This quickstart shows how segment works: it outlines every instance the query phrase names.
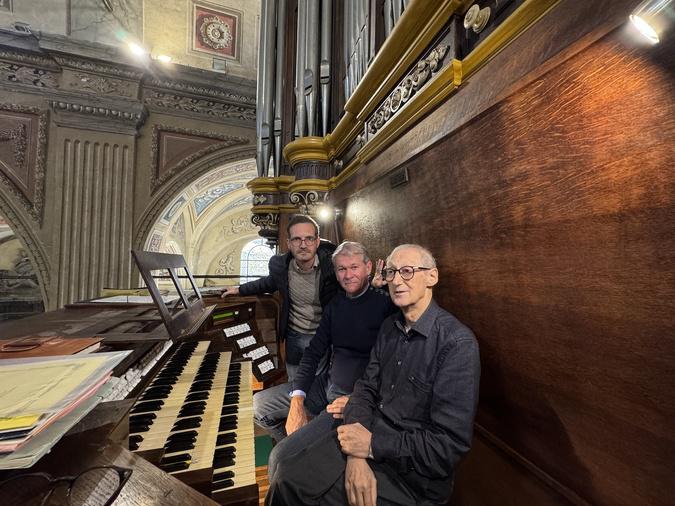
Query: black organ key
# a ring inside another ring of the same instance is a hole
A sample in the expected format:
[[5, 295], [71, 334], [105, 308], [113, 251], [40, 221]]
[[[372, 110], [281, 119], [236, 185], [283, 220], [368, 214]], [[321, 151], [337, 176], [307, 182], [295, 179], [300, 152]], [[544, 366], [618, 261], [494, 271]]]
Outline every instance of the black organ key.
[[237, 394], [226, 394], [223, 398], [223, 405], [236, 404], [239, 400], [239, 395]]
[[216, 446], [220, 446], [228, 444], [232, 444], [236, 443], [237, 438], [236, 433], [232, 432], [231, 432], [224, 434], [220, 434], [217, 438], [216, 442]]
[[236, 452], [236, 448], [233, 446], [228, 446], [216, 449], [214, 453], [214, 457], [217, 458], [229, 457], [233, 458]]
[[153, 411], [157, 411], [163, 406], [164, 402], [161, 400], [152, 401], [144, 402], [137, 404], [131, 411], [132, 414]]
[[198, 437], [198, 432], [194, 430], [186, 430], [188, 431], [177, 432], [172, 434], [167, 437], [167, 441], [171, 442], [174, 441], [179, 441], [183, 440], [196, 441], [197, 435]]
[[174, 453], [179, 451], [192, 450], [195, 446], [195, 442], [187, 440], [180, 440], [168, 443], [164, 446], [166, 453]]
[[186, 396], [186, 401], [191, 402], [191, 401], [204, 400], [208, 399], [209, 395], [209, 392], [196, 392], [190, 394]]
[[211, 389], [213, 384], [213, 382], [209, 380], [210, 381], [198, 381], [193, 383], [190, 389], [190, 393], [191, 393], [199, 391], [207, 391]]
[[185, 429], [191, 429], [199, 427], [201, 423], [202, 419], [201, 417], [194, 417], [190, 418], [184, 418], [177, 421], [172, 427], [172, 431], [175, 431]]
[[160, 464], [159, 468], [168, 473], [171, 473], [184, 470], [188, 468], [190, 464], [189, 462], [179, 462], [177, 463], [165, 465]]
[[155, 419], [157, 414], [149, 412], [151, 413], [144, 413], [136, 415], [131, 415], [129, 418], [129, 424], [133, 424], [141, 422], [149, 422]]
[[235, 403], [235, 405], [231, 405], [223, 407], [221, 411], [221, 416], [225, 415], [234, 414], [238, 412], [238, 407]]
[[214, 457], [213, 462], [213, 467], [216, 468], [229, 467], [234, 466], [235, 462], [234, 460], [235, 459], [230, 456], [226, 456], [222, 457]]
[[213, 478], [213, 482], [215, 483], [216, 482], [234, 478], [235, 475], [233, 471], [226, 471], [221, 472], [217, 473], [214, 473]]
[[160, 466], [165, 465], [173, 464], [183, 462], [189, 463], [191, 460], [191, 455], [187, 453], [181, 453], [183, 454], [172, 455], [167, 457], [163, 457], [160, 462]]

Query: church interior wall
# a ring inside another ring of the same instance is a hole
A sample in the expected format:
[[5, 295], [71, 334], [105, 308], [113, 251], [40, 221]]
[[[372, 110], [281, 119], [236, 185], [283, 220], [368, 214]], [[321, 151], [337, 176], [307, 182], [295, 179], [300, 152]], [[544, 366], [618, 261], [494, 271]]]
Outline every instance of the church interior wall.
[[[335, 192], [335, 202], [344, 212], [344, 238], [361, 241], [381, 257], [399, 243], [416, 242], [428, 246], [436, 254], [441, 274], [435, 293], [440, 303], [473, 329], [480, 342], [483, 374], [474, 448], [459, 471], [455, 504], [662, 504], [675, 493], [667, 476], [672, 448], [668, 428], [675, 411], [671, 398], [674, 325], [675, 245], [671, 215], [675, 209], [673, 167], [675, 74], [674, 41], [648, 48], [633, 44], [619, 27], [554, 61], [514, 81], [506, 66], [474, 79]], [[484, 110], [472, 103], [472, 94], [489, 86], [488, 79], [503, 88]], [[555, 28], [544, 23], [499, 57], [516, 59], [517, 46], [536, 45], [535, 33]], [[440, 109], [466, 119], [448, 135], [430, 140], [433, 133], [447, 128], [447, 114], [436, 114]], [[410, 182], [392, 189], [388, 175], [405, 167]]]

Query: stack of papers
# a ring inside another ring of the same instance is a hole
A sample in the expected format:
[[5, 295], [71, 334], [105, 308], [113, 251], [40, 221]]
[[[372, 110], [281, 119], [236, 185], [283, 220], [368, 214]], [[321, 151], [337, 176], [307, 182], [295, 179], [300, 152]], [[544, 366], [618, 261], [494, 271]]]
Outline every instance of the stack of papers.
[[[0, 361], [0, 470], [28, 466], [52, 447], [64, 434], [99, 402], [102, 394], [97, 392], [111, 375], [113, 369], [130, 351], [97, 354], [17, 359]], [[50, 437], [39, 437], [44, 433]]]

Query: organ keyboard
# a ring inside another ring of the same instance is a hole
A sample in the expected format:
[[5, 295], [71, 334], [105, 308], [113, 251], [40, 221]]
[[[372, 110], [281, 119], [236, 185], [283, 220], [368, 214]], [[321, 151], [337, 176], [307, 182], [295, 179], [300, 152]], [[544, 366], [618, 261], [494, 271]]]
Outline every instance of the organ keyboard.
[[138, 399], [130, 412], [129, 425], [129, 448], [157, 465], [161, 469], [224, 504], [231, 504], [246, 497], [257, 497], [257, 486], [255, 480], [255, 464], [252, 403], [251, 362], [231, 362], [231, 352], [209, 352], [209, 341], [193, 341], [179, 346]]

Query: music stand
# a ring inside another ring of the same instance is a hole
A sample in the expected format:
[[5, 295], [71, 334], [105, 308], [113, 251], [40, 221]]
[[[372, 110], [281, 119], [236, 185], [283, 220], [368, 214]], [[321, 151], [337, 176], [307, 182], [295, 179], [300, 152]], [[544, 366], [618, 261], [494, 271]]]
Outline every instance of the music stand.
[[[190, 337], [197, 333], [206, 319], [210, 317], [216, 305], [206, 306], [186, 263], [183, 255], [131, 250], [132, 255], [172, 339]], [[157, 270], [166, 271], [173, 283], [176, 289], [183, 308], [176, 312], [170, 311], [161, 295], [151, 271]], [[190, 301], [180, 283], [176, 273], [177, 269], [183, 269], [186, 274], [196, 298]]]

